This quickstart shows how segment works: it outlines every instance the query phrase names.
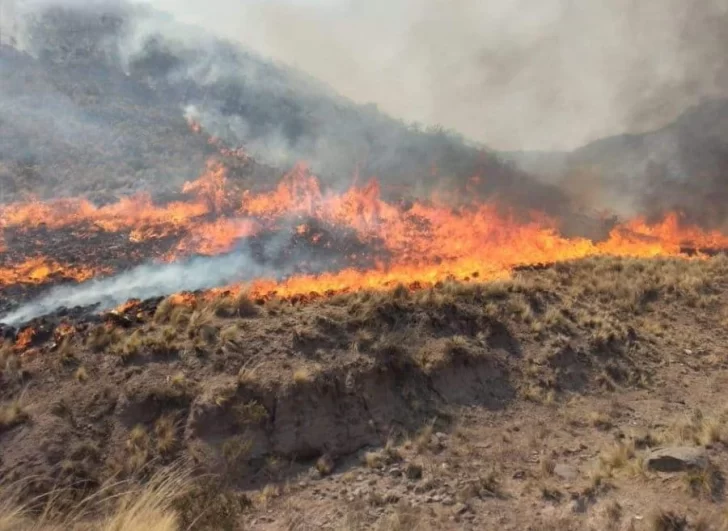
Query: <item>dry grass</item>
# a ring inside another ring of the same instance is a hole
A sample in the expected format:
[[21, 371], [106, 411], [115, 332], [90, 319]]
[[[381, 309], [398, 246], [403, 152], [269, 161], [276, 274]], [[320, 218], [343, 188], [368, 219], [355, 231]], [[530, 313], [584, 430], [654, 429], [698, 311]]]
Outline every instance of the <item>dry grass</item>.
[[466, 502], [474, 498], [478, 497], [482, 499], [493, 498], [504, 498], [504, 493], [496, 471], [492, 469], [489, 473], [482, 475], [475, 479], [467, 482], [457, 493], [457, 499], [461, 502]]
[[188, 471], [178, 466], [173, 466], [157, 473], [144, 485], [113, 483], [105, 485], [98, 493], [83, 500], [70, 512], [60, 512], [54, 509], [61, 492], [50, 492], [47, 496], [36, 499], [34, 504], [25, 505], [18, 501], [19, 485], [6, 486], [0, 490], [0, 531], [172, 531], [181, 529], [179, 519], [173, 508], [175, 500], [186, 492], [190, 484], [190, 476]]
[[178, 372], [171, 377], [170, 382], [173, 387], [178, 388], [184, 388], [187, 383], [187, 378], [183, 372]]
[[392, 464], [397, 463], [402, 461], [402, 455], [392, 439], [391, 439], [386, 443], [385, 447], [378, 451], [374, 451], [365, 453], [363, 460], [367, 467], [373, 469], [379, 469]]
[[[168, 298], [157, 307], [154, 320], [125, 331], [123, 337], [107, 326], [93, 328], [85, 343], [89, 349], [117, 353], [125, 359], [179, 349], [179, 360], [166, 378], [168, 389], [186, 389], [193, 374], [195, 385], [203, 386], [207, 372], [196, 373], [196, 367], [212, 365], [229, 374], [239, 368], [238, 381], [210, 398], [241, 426], [263, 422], [268, 413], [259, 403], [245, 403], [237, 397], [252, 396], [270, 380], [272, 366], [297, 384], [306, 384], [319, 376], [320, 349], [341, 354], [346, 360], [404, 367], [431, 377], [457, 359], [482, 359], [514, 369], [516, 391], [541, 404], [550, 404], [570, 396], [570, 372], [582, 379], [587, 392], [600, 383], [609, 390], [634, 383], [630, 373], [641, 370], [630, 349], [639, 340], [639, 347], [651, 348], [644, 338], [673, 332], [655, 324], [670, 308], [656, 302], [700, 306], [713, 304], [710, 279], [725, 263], [660, 260], [599, 259], [556, 265], [551, 270], [517, 274], [510, 280], [487, 284], [447, 283], [413, 293], [402, 287], [387, 293], [356, 293], [302, 305], [279, 300], [278, 320], [240, 320], [268, 312], [246, 298], [225, 297], [214, 301], [180, 305]], [[170, 458], [181, 445], [174, 418], [162, 417], [146, 429], [137, 426], [129, 435], [126, 448], [127, 469], [138, 473], [154, 457]], [[591, 480], [594, 491], [608, 479], [649, 478], [633, 443], [621, 443], [602, 452]], [[669, 430], [667, 437], [692, 444], [711, 445], [726, 440], [726, 416], [707, 417], [697, 414]], [[244, 437], [234, 437], [217, 445], [219, 463], [237, 477], [256, 461], [250, 461], [251, 443]], [[405, 454], [426, 462], [450, 448], [439, 443], [434, 424], [428, 424], [410, 440]], [[601, 431], [612, 430], [621, 417], [608, 409], [591, 412], [586, 406], [579, 414], [579, 426], [589, 425]], [[547, 457], [540, 462], [541, 495], [551, 501], [563, 500], [564, 494], [553, 485], [554, 460]], [[379, 470], [403, 459], [392, 443], [383, 449], [365, 454], [367, 467]], [[462, 488], [457, 499], [491, 496], [498, 491], [497, 483], [486, 478]], [[714, 496], [713, 477], [685, 476], [686, 488], [700, 497]], [[16, 425], [23, 408], [9, 409], [1, 425]], [[413, 481], [422, 476], [423, 466], [409, 462], [405, 472]], [[276, 341], [273, 359], [260, 355], [262, 341]], [[79, 359], [96, 375], [96, 368], [80, 343]], [[297, 350], [282, 366], [278, 354], [291, 344]], [[323, 476], [333, 470], [324, 459], [315, 466]], [[1, 357], [7, 366], [15, 356], [6, 347]], [[84, 366], [75, 370], [79, 382], [89, 377]], [[315, 338], [314, 344], [296, 345], [297, 339]], [[393, 526], [405, 525], [393, 518]]]
[[82, 383], [88, 380], [88, 373], [84, 366], [80, 366], [76, 371], [74, 375], [75, 379], [80, 382]]
[[260, 315], [260, 308], [250, 299], [249, 294], [244, 292], [234, 295], [224, 295], [213, 300], [208, 304], [208, 308], [217, 316], [223, 318], [251, 318]]
[[601, 452], [598, 459], [598, 469], [600, 474], [604, 477], [611, 477], [616, 471], [625, 469], [630, 462], [635, 456], [635, 452], [634, 443], [631, 441], [627, 443], [620, 442]]
[[293, 379], [294, 383], [300, 385], [308, 383], [312, 381], [313, 377], [312, 373], [307, 367], [302, 367], [295, 370], [293, 374]]
[[240, 425], [255, 424], [259, 424], [268, 418], [269, 414], [265, 406], [254, 400], [244, 403], [235, 405], [232, 409], [237, 423]]
[[721, 414], [713, 416], [705, 416], [702, 411], [696, 410], [692, 415], [675, 423], [664, 437], [666, 441], [706, 446], [715, 443], [728, 440], [728, 413], [724, 412]]
[[278, 498], [283, 494], [283, 490], [280, 485], [272, 484], [268, 484], [259, 492], [255, 498], [255, 501], [260, 504], [266, 506], [274, 500]]
[[119, 343], [123, 337], [122, 333], [118, 330], [107, 325], [98, 325], [92, 329], [86, 338], [86, 345], [92, 350], [96, 352], [100, 352], [104, 351], [111, 346]]
[[124, 467], [130, 472], [136, 472], [142, 469], [147, 463], [149, 458], [150, 442], [150, 438], [145, 428], [141, 425], [137, 425], [130, 432], [126, 442], [127, 460]]
[[431, 449], [434, 431], [434, 422], [430, 422], [424, 427], [423, 427], [415, 437], [413, 441], [413, 445], [417, 453], [422, 453]]
[[29, 416], [21, 404], [20, 400], [16, 400], [6, 404], [0, 405], [0, 433], [4, 431], [12, 428], [27, 421]]
[[176, 431], [174, 418], [170, 416], [163, 416], [158, 419], [155, 424], [154, 429], [156, 440], [156, 446], [158, 451], [162, 454], [168, 453], [176, 446]]
[[539, 471], [542, 478], [546, 478], [552, 476], [556, 467], [556, 463], [551, 457], [545, 456], [541, 458], [539, 465]]

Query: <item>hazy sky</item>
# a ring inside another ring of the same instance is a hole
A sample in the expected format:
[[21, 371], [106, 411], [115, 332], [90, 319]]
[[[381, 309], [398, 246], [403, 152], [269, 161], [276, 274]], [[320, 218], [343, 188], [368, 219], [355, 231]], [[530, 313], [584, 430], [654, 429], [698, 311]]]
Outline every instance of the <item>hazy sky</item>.
[[185, 22], [197, 24], [220, 35], [240, 41], [267, 56], [292, 64], [330, 84], [335, 90], [359, 102], [375, 102], [383, 110], [407, 120], [449, 126], [474, 139], [502, 149], [553, 149], [573, 147], [604, 135], [655, 128], [674, 118], [682, 109], [706, 96], [722, 95], [728, 85], [728, 54], [723, 53], [728, 37], [728, 0], [649, 0], [252, 0], [151, 0], [152, 4]]

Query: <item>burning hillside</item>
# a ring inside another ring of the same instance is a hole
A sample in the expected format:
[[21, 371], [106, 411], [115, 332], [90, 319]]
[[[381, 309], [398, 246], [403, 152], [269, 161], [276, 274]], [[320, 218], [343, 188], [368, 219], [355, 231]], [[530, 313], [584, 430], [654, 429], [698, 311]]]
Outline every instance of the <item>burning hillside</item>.
[[[139, 498], [171, 523], [164, 529], [317, 529], [402, 531], [452, 529], [726, 529], [724, 473], [728, 468], [728, 413], [720, 409], [728, 380], [728, 237], [722, 200], [722, 147], [690, 152], [709, 173], [680, 171], [694, 180], [689, 187], [655, 172], [648, 188], [630, 172], [640, 157], [604, 156], [626, 163], [628, 186], [569, 174], [557, 184], [536, 180], [487, 149], [437, 127], [409, 125], [333, 93], [308, 77], [212, 37], [200, 37], [151, 10], [118, 2], [50, 2], [28, 10], [19, 49], [0, 47], [0, 478], [0, 502], [13, 529], [149, 529], [152, 521], [132, 498]], [[143, 523], [106, 519], [118, 506]], [[175, 485], [156, 487], [156, 472], [172, 471]], [[614, 208], [609, 198], [635, 198], [632, 210]], [[669, 507], [649, 526], [646, 511]], [[719, 510], [722, 526], [702, 525]], [[53, 525], [28, 525], [39, 514]], [[153, 490], [139, 496], [126, 483]], [[497, 68], [497, 78], [512, 79], [511, 72]]]
[[[199, 179], [185, 184], [176, 200], [156, 203], [149, 194], [139, 193], [99, 207], [83, 198], [8, 203], [0, 206], [1, 240], [4, 246], [0, 260], [0, 288], [4, 297], [5, 322], [14, 324], [67, 307], [83, 305], [107, 308], [133, 298], [162, 296], [181, 291], [217, 288], [227, 291], [247, 291], [258, 300], [274, 297], [303, 299], [359, 290], [384, 290], [403, 285], [411, 289], [429, 287], [448, 279], [485, 281], [508, 277], [513, 268], [600, 255], [639, 257], [678, 256], [728, 248], [728, 236], [682, 223], [677, 213], [668, 213], [656, 224], [637, 218], [614, 226], [606, 239], [597, 242], [583, 237], [566, 237], [560, 232], [561, 220], [537, 211], [524, 212], [481, 197], [479, 190], [487, 176], [472, 178], [462, 190], [437, 193], [423, 201], [385, 196], [378, 181], [354, 182], [342, 193], [326, 189], [304, 164], [297, 165], [273, 187], [249, 190], [229, 179], [224, 162], [213, 157]], [[49, 295], [28, 303], [30, 298], [63, 283]]]

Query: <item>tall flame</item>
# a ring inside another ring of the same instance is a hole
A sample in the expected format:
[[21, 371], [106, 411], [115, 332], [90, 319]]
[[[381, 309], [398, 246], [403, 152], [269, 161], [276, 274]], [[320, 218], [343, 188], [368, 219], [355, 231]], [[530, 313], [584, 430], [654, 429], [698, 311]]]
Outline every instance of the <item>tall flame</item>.
[[[261, 279], [246, 288], [261, 296], [273, 291], [282, 296], [382, 288], [398, 284], [425, 286], [453, 277], [488, 279], [505, 277], [515, 265], [561, 261], [597, 255], [648, 257], [680, 255], [682, 247], [728, 249], [728, 237], [716, 231], [708, 231], [681, 223], [679, 214], [671, 213], [655, 224], [636, 218], [614, 228], [606, 241], [595, 242], [585, 238], [566, 238], [558, 232], [559, 221], [535, 211], [524, 221], [494, 202], [470, 201], [453, 206], [442, 197], [405, 205], [383, 200], [379, 183], [374, 179], [362, 185], [355, 184], [343, 193], [326, 192], [304, 164], [296, 165], [271, 191], [237, 191], [231, 186], [224, 164], [211, 160], [201, 178], [185, 184], [182, 191], [189, 199], [158, 205], [145, 193], [119, 199], [117, 203], [99, 207], [82, 198], [24, 202], [0, 206], [0, 247], [3, 241], [3, 231], [27, 232], [42, 226], [51, 230], [70, 229], [81, 239], [90, 232], [127, 233], [131, 243], [172, 237], [174, 241], [167, 255], [148, 258], [170, 260], [195, 254], [215, 255], [230, 251], [237, 242], [266, 230], [292, 230], [305, 235], [307, 227], [291, 219], [310, 218], [352, 231], [362, 242], [377, 243], [386, 251], [387, 260], [366, 270], [350, 269], [313, 276], [298, 275], [279, 282]], [[84, 280], [113, 270], [110, 266], [85, 264], [63, 265], [50, 258], [33, 256], [0, 268], [0, 285], [47, 282], [57, 278]]]

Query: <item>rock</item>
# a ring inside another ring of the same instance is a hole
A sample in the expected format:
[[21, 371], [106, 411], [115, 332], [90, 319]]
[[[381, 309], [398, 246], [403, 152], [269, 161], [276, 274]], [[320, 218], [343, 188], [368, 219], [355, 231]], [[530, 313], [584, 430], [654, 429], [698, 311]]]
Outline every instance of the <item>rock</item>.
[[454, 499], [450, 496], [446, 496], [442, 501], [442, 504], [446, 506], [451, 506], [455, 504], [455, 503]]
[[645, 465], [650, 469], [662, 472], [677, 472], [692, 469], [706, 469], [709, 463], [706, 453], [702, 448], [690, 447], [670, 447], [666, 448], [657, 448], [648, 453], [645, 458]]
[[557, 476], [562, 479], [570, 481], [574, 480], [578, 477], [578, 473], [577, 469], [572, 466], [560, 463], [556, 464], [553, 470], [553, 474]]

